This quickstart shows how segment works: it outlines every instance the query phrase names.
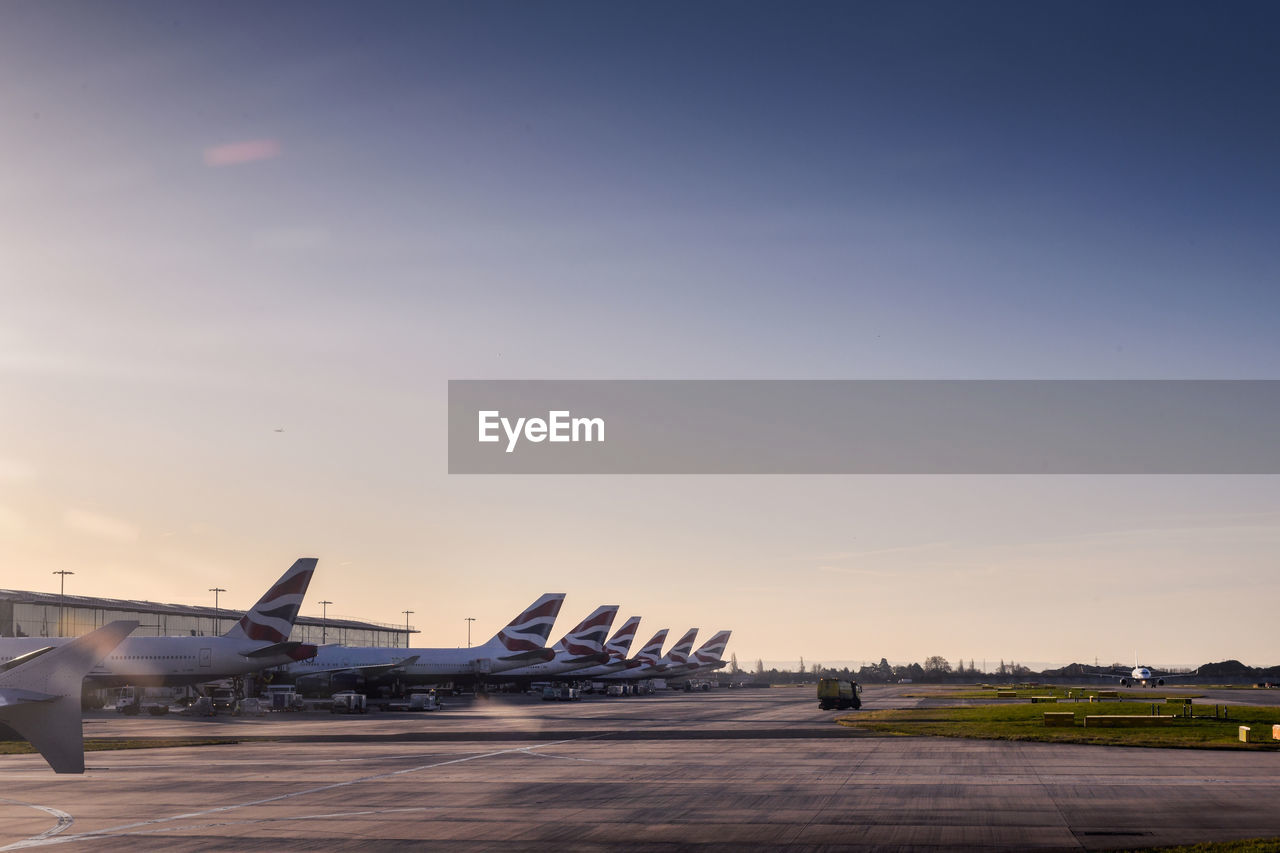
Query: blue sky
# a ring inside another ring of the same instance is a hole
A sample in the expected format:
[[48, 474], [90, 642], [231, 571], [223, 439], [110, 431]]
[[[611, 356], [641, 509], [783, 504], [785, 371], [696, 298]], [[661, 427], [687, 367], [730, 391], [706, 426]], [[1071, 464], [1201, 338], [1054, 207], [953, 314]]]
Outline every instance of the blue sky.
[[[1275, 248], [1280, 122], [1277, 12], [1268, 4], [1036, 4], [217, 4], [125, 3], [6, 3], [0, 10], [4, 174], [0, 178], [0, 396], [11, 415], [0, 427], [0, 552], [15, 588], [49, 589], [51, 570], [75, 566], [78, 591], [189, 602], [219, 584], [243, 607], [301, 551], [321, 557], [316, 596], [345, 602], [332, 610], [388, 621], [409, 601], [429, 642], [455, 644], [463, 615], [485, 616], [493, 629], [544, 588], [569, 591], [571, 619], [605, 599], [671, 626], [733, 627], [740, 658], [1127, 658], [1146, 625], [1208, 618], [1213, 648], [1170, 640], [1168, 663], [1231, 655], [1266, 664], [1277, 637], [1242, 622], [1227, 591], [1206, 616], [1205, 578], [1273, 593], [1280, 500], [1274, 478], [925, 479], [449, 478], [444, 473], [445, 380], [453, 378], [1275, 378], [1279, 359]], [[1038, 635], [1039, 613], [1016, 640], [951, 611], [1029, 610], [1043, 598], [1039, 579], [1076, 568], [1095, 589], [1052, 596], [1048, 618], [1110, 611], [1113, 596], [1158, 595], [1162, 606], [1101, 651]], [[812, 590], [892, 608], [855, 633], [811, 626]]]

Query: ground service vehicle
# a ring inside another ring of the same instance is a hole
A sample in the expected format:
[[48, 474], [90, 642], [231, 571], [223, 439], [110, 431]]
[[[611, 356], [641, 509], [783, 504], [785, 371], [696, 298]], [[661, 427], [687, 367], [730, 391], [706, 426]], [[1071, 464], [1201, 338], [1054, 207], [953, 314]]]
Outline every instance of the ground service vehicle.
[[268, 709], [272, 711], [295, 711], [302, 710], [303, 706], [302, 698], [296, 693], [293, 685], [272, 685], [267, 688], [265, 698]]
[[443, 706], [439, 701], [435, 690], [410, 693], [408, 704], [408, 710], [413, 711], [431, 711], [440, 710]]
[[355, 713], [364, 714], [368, 712], [365, 694], [358, 693], [351, 691], [343, 691], [332, 695], [332, 702], [330, 708], [331, 713]]
[[236, 698], [234, 691], [230, 688], [219, 687], [213, 690], [211, 696], [212, 708], [214, 713], [229, 713], [232, 711]]
[[821, 678], [818, 683], [817, 694], [820, 709], [826, 710], [837, 709], [861, 708], [860, 689], [856, 682], [829, 678]]

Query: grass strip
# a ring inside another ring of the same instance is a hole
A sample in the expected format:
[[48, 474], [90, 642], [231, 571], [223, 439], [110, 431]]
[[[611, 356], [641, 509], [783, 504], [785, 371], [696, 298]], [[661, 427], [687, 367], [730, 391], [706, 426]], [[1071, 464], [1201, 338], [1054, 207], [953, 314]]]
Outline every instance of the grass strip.
[[[1230, 706], [1225, 717], [1213, 718], [1214, 706], [1193, 705], [1193, 718], [1178, 718], [1172, 725], [1152, 728], [1084, 728], [1085, 715], [1146, 715], [1151, 713], [1153, 702], [1100, 702], [1045, 705], [1017, 703], [963, 707], [864, 711], [842, 716], [837, 721], [842, 725], [889, 735], [956, 737], [980, 739], [1135, 746], [1262, 750], [1280, 751], [1280, 743], [1271, 739], [1272, 725], [1280, 722], [1280, 708], [1267, 706]], [[1044, 712], [1074, 712], [1075, 727], [1044, 727]], [[1243, 743], [1238, 740], [1240, 725], [1251, 726], [1253, 742]], [[1174, 712], [1161, 701], [1153, 704], [1164, 717]], [[1225, 706], [1218, 706], [1220, 715]]]

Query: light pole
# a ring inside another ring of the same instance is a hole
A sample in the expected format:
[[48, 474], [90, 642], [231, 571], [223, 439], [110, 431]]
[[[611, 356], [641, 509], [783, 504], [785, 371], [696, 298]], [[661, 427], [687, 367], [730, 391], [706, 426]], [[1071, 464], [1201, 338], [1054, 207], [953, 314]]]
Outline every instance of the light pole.
[[413, 614], [416, 611], [409, 610], [401, 611], [405, 615], [406, 641], [406, 648], [410, 648], [409, 635], [409, 615]]
[[467, 647], [470, 648], [471, 646], [471, 623], [477, 620], [473, 617], [465, 617], [465, 621], [467, 622]]
[[220, 615], [218, 605], [218, 595], [226, 589], [215, 587], [208, 590], [215, 593], [215, 636], [220, 634]]
[[327, 606], [334, 602], [328, 600], [324, 600], [320, 602], [322, 606], [322, 646], [325, 642], [327, 633]]
[[51, 573], [60, 576], [60, 603], [58, 633], [59, 637], [63, 636], [63, 626], [65, 603], [65, 576], [76, 574], [72, 571], [66, 570], [59, 570]]

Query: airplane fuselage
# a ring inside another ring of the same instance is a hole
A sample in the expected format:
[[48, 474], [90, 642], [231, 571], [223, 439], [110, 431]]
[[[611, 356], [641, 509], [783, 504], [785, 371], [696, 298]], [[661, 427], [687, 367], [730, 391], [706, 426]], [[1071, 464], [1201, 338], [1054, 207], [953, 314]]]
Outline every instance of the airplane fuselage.
[[502, 659], [513, 655], [507, 648], [486, 646], [452, 649], [442, 648], [414, 648], [321, 646], [314, 658], [303, 661], [289, 662], [281, 671], [296, 679], [358, 670], [364, 667], [378, 667], [397, 664], [412, 658], [418, 658], [393, 671], [395, 677], [408, 683], [441, 681], [456, 677], [493, 674], [528, 665], [528, 657], [512, 661]]
[[[130, 637], [121, 642], [101, 663], [91, 669], [85, 677], [86, 686], [95, 688], [127, 685], [148, 686], [183, 686], [248, 674], [294, 661], [285, 653], [250, 658], [243, 653], [272, 644], [219, 636], [214, 637]], [[16, 657], [40, 649], [70, 643], [72, 638], [0, 638], [0, 665]]]

